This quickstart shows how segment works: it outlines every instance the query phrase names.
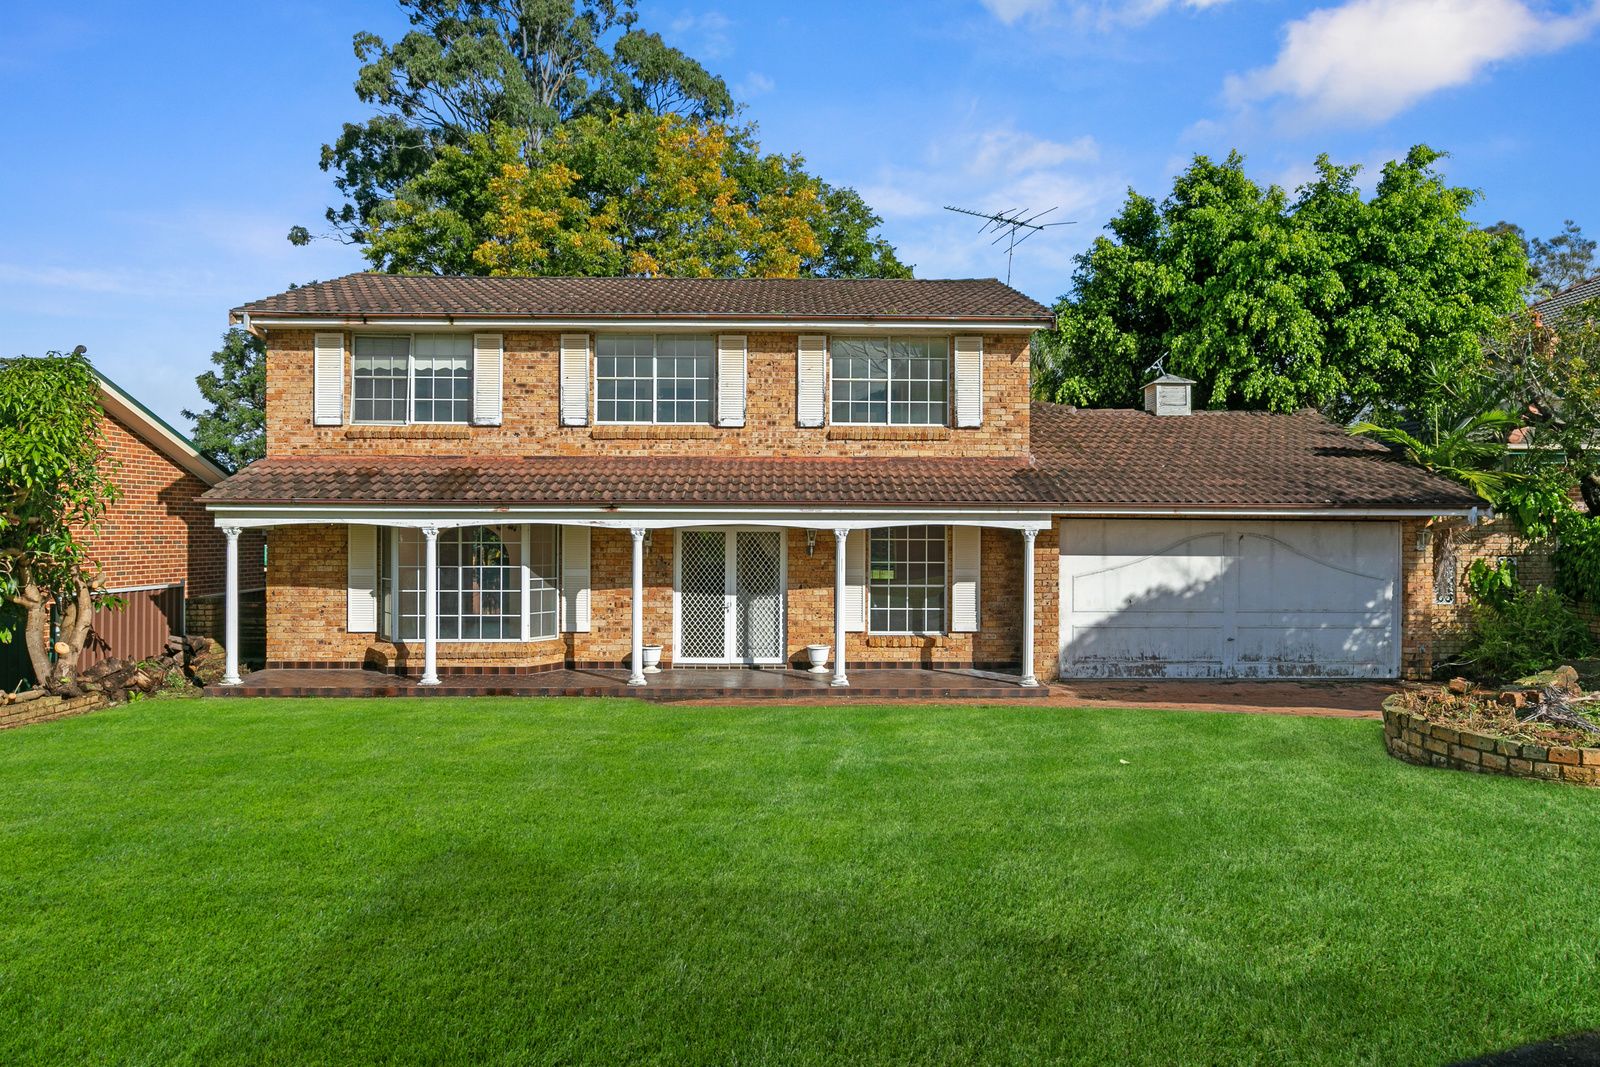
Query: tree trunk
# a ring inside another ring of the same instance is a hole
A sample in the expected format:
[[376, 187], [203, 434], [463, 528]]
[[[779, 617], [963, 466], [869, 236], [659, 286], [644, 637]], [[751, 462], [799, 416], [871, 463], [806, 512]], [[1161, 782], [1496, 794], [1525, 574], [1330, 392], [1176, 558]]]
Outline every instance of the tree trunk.
[[92, 590], [88, 582], [79, 579], [71, 600], [62, 599], [59, 623], [59, 641], [68, 646], [68, 650], [57, 657], [53, 682], [58, 683], [65, 681], [74, 671], [79, 657], [91, 629], [94, 607]]
[[12, 601], [25, 609], [24, 641], [35, 679], [40, 686], [47, 686], [51, 679], [51, 664], [49, 656], [49, 601], [37, 586], [26, 580], [20, 584], [20, 592]]

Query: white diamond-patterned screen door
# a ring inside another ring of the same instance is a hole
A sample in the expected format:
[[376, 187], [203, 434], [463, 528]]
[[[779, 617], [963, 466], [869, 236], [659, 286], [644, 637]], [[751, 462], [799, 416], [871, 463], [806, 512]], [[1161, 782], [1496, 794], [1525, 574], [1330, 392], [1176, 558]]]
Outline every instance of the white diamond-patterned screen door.
[[783, 629], [781, 575], [782, 533], [778, 531], [741, 531], [736, 534], [735, 569], [736, 596], [734, 617], [736, 657], [753, 662], [781, 659], [783, 654]]
[[784, 654], [783, 575], [784, 533], [776, 530], [681, 530], [679, 537], [678, 584], [678, 660], [685, 662], [731, 663], [782, 663]]
[[680, 538], [679, 600], [681, 616], [681, 658], [699, 660], [722, 660], [727, 658], [728, 600], [726, 537], [722, 531], [684, 530]]

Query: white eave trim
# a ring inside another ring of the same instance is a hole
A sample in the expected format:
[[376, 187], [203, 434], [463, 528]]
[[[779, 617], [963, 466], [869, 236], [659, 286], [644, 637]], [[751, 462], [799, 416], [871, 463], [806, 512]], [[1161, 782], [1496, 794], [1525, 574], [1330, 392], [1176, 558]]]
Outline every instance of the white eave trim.
[[208, 504], [217, 525], [245, 528], [314, 524], [367, 524], [406, 527], [450, 527], [496, 523], [534, 523], [580, 525], [602, 528], [664, 528], [735, 525], [857, 530], [892, 525], [974, 525], [1017, 530], [1047, 530], [1053, 525], [1053, 513], [1039, 509], [832, 508], [822, 507], [777, 508], [748, 506], [642, 507], [423, 507], [334, 505], [280, 507], [276, 506]]
[[190, 441], [153, 416], [117, 386], [97, 372], [100, 388], [100, 400], [103, 410], [127, 426], [141, 439], [209, 486], [215, 486], [228, 477], [227, 472], [199, 453]]
[[766, 332], [813, 332], [832, 333], [883, 330], [887, 328], [904, 331], [991, 333], [1031, 333], [1054, 327], [1051, 320], [997, 322], [980, 319], [929, 319], [913, 320], [883, 319], [711, 318], [483, 318], [463, 315], [434, 318], [370, 315], [319, 317], [275, 317], [242, 313], [233, 317], [253, 333], [267, 328], [346, 329], [412, 331], [420, 329], [496, 329], [558, 331], [622, 331], [633, 330], [701, 332], [731, 331]]
[[1052, 508], [1052, 513], [1062, 517], [1275, 518], [1309, 518], [1392, 519], [1422, 517], [1471, 517], [1489, 513], [1488, 506], [1474, 507], [1350, 508], [1224, 507], [1074, 506]]

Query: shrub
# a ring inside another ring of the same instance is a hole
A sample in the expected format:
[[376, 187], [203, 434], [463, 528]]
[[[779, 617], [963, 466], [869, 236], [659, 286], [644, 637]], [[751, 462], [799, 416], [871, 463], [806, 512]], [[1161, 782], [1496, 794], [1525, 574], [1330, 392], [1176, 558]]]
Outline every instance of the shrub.
[[1466, 573], [1466, 581], [1474, 602], [1495, 610], [1501, 610], [1518, 593], [1514, 561], [1510, 560], [1502, 564], [1493, 564], [1482, 558], [1474, 559]]
[[1520, 590], [1503, 598], [1498, 604], [1486, 598], [1475, 605], [1462, 658], [1482, 675], [1498, 678], [1515, 678], [1596, 654], [1596, 643], [1587, 626], [1556, 591], [1541, 587], [1531, 590]]

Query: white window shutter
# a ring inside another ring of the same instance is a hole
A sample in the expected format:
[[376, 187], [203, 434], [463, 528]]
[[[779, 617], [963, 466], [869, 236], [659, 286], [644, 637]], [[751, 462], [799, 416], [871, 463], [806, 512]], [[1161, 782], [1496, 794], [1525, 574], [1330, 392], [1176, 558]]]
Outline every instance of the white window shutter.
[[823, 335], [800, 335], [798, 341], [797, 366], [797, 420], [800, 427], [819, 427], [824, 426], [826, 391], [827, 338]]
[[313, 369], [313, 425], [341, 425], [343, 421], [345, 372], [344, 334], [335, 333], [315, 333], [314, 338]]
[[725, 427], [741, 427], [745, 426], [747, 379], [747, 337], [742, 335], [717, 335], [717, 425]]
[[473, 336], [473, 409], [472, 422], [477, 425], [498, 426], [502, 420], [503, 368], [503, 335], [498, 333], [478, 333]]
[[954, 354], [955, 374], [954, 379], [956, 426], [960, 428], [978, 427], [982, 425], [983, 413], [983, 338], [976, 335], [962, 335], [954, 337]]
[[561, 334], [560, 339], [560, 355], [559, 359], [560, 423], [565, 426], [583, 426], [589, 423], [589, 384], [591, 377], [588, 334]]
[[980, 629], [981, 607], [980, 573], [981, 561], [981, 528], [973, 526], [953, 526], [951, 530], [951, 632], [976, 632]]
[[586, 526], [569, 526], [562, 527], [560, 593], [563, 632], [589, 632], [591, 628], [591, 528]]
[[347, 631], [351, 633], [376, 633], [378, 620], [378, 547], [378, 529], [372, 525], [347, 525]]
[[853, 530], [846, 539], [846, 582], [844, 607], [846, 632], [864, 632], [866, 628], [867, 600], [867, 563], [870, 532], [866, 530]]

